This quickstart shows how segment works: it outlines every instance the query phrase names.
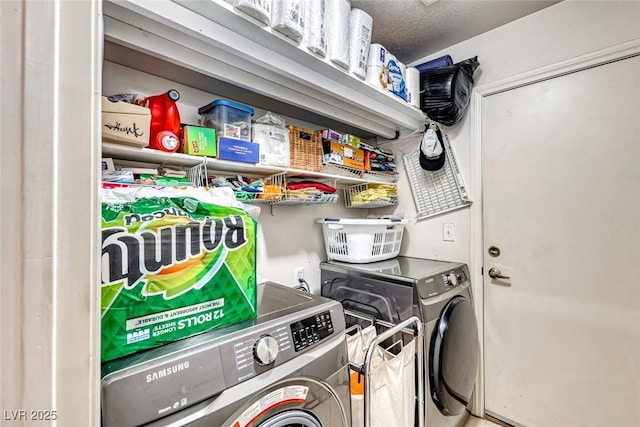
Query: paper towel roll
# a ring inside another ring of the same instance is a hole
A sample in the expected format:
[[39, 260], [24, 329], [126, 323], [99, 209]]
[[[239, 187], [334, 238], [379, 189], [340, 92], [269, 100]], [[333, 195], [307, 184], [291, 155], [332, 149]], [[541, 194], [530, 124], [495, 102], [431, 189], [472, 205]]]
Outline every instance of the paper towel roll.
[[349, 41], [349, 25], [351, 5], [349, 0], [326, 0], [325, 20], [327, 31], [327, 57], [334, 63], [348, 70], [350, 64]]
[[272, 28], [297, 41], [302, 40], [304, 28], [303, 23], [303, 13], [304, 9], [303, 4], [303, 0], [272, 0], [272, 11], [271, 22]]
[[366, 69], [371, 39], [373, 20], [371, 16], [359, 9], [352, 9], [350, 13], [349, 30], [349, 34], [350, 43], [349, 47], [350, 53], [350, 72], [361, 78], [366, 78]]
[[250, 15], [265, 24], [269, 25], [270, 21], [271, 14], [270, 10], [271, 6], [271, 0], [235, 0], [234, 6], [238, 9]]
[[325, 22], [325, 0], [304, 0], [304, 31], [303, 44], [310, 50], [322, 56], [325, 56], [327, 47], [326, 43]]
[[420, 73], [418, 69], [414, 67], [407, 67], [405, 76], [406, 80], [407, 89], [409, 93], [409, 100], [410, 104], [418, 108], [420, 107]]

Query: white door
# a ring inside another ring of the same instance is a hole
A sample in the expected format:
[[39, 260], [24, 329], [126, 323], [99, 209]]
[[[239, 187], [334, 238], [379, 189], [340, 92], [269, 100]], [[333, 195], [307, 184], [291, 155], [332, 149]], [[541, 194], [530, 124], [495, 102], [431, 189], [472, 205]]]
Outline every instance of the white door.
[[[632, 57], [484, 97], [482, 101], [482, 168], [483, 172], [485, 407], [488, 413], [524, 426], [567, 427], [640, 426], [640, 57]], [[488, 272], [494, 267], [510, 279], [490, 279]], [[491, 245], [500, 250], [499, 257], [489, 255]]]

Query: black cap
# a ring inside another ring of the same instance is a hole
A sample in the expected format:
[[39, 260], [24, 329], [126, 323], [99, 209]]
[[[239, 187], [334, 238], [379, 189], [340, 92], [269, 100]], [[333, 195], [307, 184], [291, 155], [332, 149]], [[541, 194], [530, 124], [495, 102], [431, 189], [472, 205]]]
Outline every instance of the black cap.
[[445, 160], [445, 150], [443, 142], [443, 138], [440, 130], [434, 123], [428, 127], [421, 140], [419, 157], [420, 165], [424, 170], [433, 171], [439, 170], [443, 167]]

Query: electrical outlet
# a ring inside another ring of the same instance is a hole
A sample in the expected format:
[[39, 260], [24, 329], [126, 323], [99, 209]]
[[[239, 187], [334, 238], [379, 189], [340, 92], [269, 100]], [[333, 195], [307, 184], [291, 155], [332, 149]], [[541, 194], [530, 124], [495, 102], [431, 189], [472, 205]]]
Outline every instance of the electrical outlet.
[[451, 223], [447, 223], [443, 224], [443, 241], [451, 241], [451, 242], [455, 241], [455, 225]]
[[296, 283], [297, 284], [299, 280], [300, 279], [304, 279], [304, 267], [302, 266], [295, 268], [294, 273], [294, 280]]

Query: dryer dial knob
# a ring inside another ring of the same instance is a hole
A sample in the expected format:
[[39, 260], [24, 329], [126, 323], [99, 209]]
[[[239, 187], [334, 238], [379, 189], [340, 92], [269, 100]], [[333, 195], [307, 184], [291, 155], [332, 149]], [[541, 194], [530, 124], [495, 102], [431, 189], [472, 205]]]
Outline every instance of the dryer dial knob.
[[253, 351], [255, 361], [260, 365], [268, 365], [274, 362], [277, 356], [279, 351], [279, 347], [278, 343], [274, 337], [267, 335], [259, 337], [256, 341]]

